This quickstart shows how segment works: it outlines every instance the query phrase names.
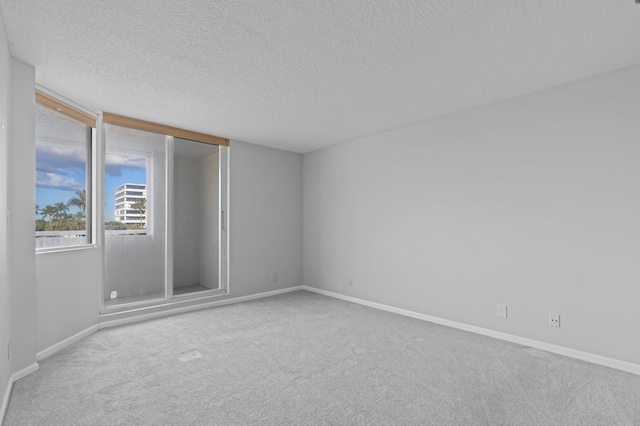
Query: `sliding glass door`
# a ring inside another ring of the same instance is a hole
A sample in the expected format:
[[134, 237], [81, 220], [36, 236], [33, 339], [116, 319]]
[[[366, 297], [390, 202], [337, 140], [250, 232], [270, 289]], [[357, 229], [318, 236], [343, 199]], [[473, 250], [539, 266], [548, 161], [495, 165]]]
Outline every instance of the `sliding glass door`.
[[105, 283], [104, 287], [105, 307], [122, 304], [165, 299], [166, 241], [166, 205], [167, 197], [166, 182], [167, 136], [111, 125], [105, 125], [105, 187], [104, 191], [105, 245]]
[[105, 311], [116, 309], [121, 310], [145, 304], [163, 303], [168, 300], [212, 295], [224, 292], [226, 238], [223, 220], [226, 178], [225, 161], [226, 147], [167, 136], [129, 128], [105, 124], [104, 244], [105, 248], [104, 302], [102, 307]]

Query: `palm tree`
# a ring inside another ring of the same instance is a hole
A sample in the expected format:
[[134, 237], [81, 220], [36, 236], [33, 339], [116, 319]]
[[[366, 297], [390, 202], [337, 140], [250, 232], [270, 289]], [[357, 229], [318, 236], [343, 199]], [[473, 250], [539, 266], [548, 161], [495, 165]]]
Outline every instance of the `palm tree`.
[[143, 215], [146, 210], [146, 198], [145, 200], [144, 198], [137, 201], [133, 204], [132, 203], [132, 208], [138, 210], [140, 213], [140, 225], [142, 228], [143, 224]]
[[35, 204], [35, 230], [38, 231], [43, 231], [46, 225], [46, 222], [42, 219], [44, 218], [39, 218], [37, 217], [41, 212], [39, 204]]
[[53, 205], [48, 205], [43, 208], [40, 211], [42, 215], [44, 220], [46, 221], [47, 218], [51, 217], [55, 214], [56, 210]]
[[53, 205], [54, 210], [53, 214], [53, 218], [57, 220], [60, 220], [65, 218], [69, 209], [66, 204], [62, 203], [63, 202], [59, 202]]
[[75, 191], [76, 195], [77, 196], [71, 199], [67, 202], [67, 206], [74, 206], [80, 208], [83, 213], [86, 211], [86, 191], [87, 190], [83, 189], [81, 190]]

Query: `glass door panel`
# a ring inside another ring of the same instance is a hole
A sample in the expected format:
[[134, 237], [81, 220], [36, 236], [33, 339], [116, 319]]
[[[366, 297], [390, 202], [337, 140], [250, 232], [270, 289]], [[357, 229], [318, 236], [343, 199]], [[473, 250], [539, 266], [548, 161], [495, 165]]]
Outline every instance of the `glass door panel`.
[[105, 266], [104, 307], [166, 299], [166, 177], [167, 145], [166, 136], [107, 124], [105, 128], [105, 185], [104, 200], [105, 236]]

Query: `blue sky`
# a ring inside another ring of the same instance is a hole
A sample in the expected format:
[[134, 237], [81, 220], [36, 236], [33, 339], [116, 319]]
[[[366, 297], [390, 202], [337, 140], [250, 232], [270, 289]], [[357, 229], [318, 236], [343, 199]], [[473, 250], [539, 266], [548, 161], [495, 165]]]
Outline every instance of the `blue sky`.
[[[85, 187], [86, 175], [86, 151], [65, 147], [57, 147], [45, 145], [36, 145], [36, 204], [42, 208], [47, 205], [51, 205], [61, 202], [66, 203], [72, 198], [76, 197], [76, 191], [80, 191]], [[74, 213], [78, 211], [78, 207], [71, 207], [69, 212]]]
[[[86, 182], [86, 152], [81, 149], [40, 145], [36, 145], [36, 203], [42, 208], [47, 205], [52, 205], [59, 202], [66, 203], [72, 198], [76, 197], [76, 192], [85, 188]], [[146, 158], [125, 155], [107, 154], [105, 161], [106, 178], [105, 193], [105, 221], [114, 220], [115, 198], [115, 188], [124, 183], [137, 183], [146, 184]], [[75, 207], [71, 207], [69, 212], [74, 213], [79, 209]]]

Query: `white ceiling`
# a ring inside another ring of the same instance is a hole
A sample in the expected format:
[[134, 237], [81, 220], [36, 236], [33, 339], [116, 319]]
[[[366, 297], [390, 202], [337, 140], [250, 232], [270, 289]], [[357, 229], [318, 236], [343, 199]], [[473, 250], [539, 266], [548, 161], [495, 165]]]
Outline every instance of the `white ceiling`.
[[37, 83], [94, 111], [106, 111], [297, 152], [306, 152], [439, 116], [640, 63], [640, 7], [632, 0], [335, 0], [197, 0], [182, 2], [173, 0], [99, 1], [75, 0], [0, 0], [13, 56], [35, 66]]

